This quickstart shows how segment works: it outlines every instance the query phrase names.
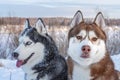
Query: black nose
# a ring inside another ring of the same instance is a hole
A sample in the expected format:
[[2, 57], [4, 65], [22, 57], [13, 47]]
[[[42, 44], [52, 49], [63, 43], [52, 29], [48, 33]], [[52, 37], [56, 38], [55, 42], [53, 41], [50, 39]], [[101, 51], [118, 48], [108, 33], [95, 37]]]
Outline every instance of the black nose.
[[14, 58], [18, 58], [19, 54], [17, 52], [13, 52], [12, 55]]

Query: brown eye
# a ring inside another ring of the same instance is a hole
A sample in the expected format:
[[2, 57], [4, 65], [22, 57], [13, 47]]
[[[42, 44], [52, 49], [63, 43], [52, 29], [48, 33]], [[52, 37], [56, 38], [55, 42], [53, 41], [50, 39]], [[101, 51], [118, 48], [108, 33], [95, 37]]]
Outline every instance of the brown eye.
[[94, 37], [90, 40], [95, 41], [99, 40], [97, 39], [99, 38]]
[[80, 40], [82, 39], [82, 36], [76, 36], [77, 39]]

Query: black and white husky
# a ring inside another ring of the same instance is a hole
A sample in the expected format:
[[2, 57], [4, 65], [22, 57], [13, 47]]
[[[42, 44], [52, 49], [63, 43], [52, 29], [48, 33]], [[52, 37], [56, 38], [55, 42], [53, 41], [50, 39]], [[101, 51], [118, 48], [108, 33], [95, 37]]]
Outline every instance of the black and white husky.
[[28, 18], [25, 23], [25, 27], [19, 38], [19, 45], [16, 50], [12, 54], [17, 60], [16, 66], [18, 67], [22, 66], [23, 69], [26, 74], [27, 74], [26, 79], [27, 80], [67, 80], [67, 65], [64, 58], [57, 53], [59, 53], [54, 41], [53, 40], [47, 33], [45, 26], [42, 20], [43, 19], [38, 19], [38, 20], [35, 25], [35, 27], [31, 27]]

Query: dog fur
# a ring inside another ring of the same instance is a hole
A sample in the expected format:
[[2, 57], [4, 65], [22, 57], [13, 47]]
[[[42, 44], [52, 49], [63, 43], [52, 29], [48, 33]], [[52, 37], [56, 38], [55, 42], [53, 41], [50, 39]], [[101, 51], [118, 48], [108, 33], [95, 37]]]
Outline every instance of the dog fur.
[[67, 65], [65, 59], [60, 55], [59, 54], [58, 48], [57, 48], [55, 43], [53, 39], [48, 35], [43, 22], [42, 19], [39, 18], [35, 25], [35, 27], [31, 27], [28, 18], [25, 23], [25, 27], [21, 34], [19, 38], [19, 45], [15, 51], [14, 51], [13, 55], [17, 60], [17, 67], [22, 67], [27, 76], [26, 75], [26, 80], [66, 80], [68, 79], [67, 76], [68, 75], [67, 70]]
[[[95, 18], [93, 22], [91, 23], [89, 23], [85, 22], [81, 11], [77, 11], [73, 19], [72, 20], [71, 25], [71, 29], [69, 30], [68, 37], [69, 44], [68, 51], [69, 58], [68, 59], [69, 74], [73, 80], [119, 80], [118, 77], [116, 70], [114, 68], [114, 64], [110, 57], [108, 52], [106, 48], [106, 40], [107, 38], [104, 31], [103, 32], [102, 27], [105, 27], [105, 23], [104, 18], [101, 12], [98, 13]], [[82, 47], [87, 45], [88, 47], [89, 45], [89, 51], [86, 53], [83, 52]]]

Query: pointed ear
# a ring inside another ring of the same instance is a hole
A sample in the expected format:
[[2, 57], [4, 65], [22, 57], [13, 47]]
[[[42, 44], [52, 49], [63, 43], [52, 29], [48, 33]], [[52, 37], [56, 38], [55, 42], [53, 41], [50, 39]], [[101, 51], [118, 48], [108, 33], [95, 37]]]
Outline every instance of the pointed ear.
[[36, 30], [37, 28], [38, 33], [47, 33], [47, 31], [44, 24], [43, 20], [40, 18], [39, 17], [35, 25]]
[[24, 25], [24, 27], [20, 35], [21, 36], [25, 34], [25, 32], [31, 28], [30, 24], [29, 19], [26, 19]]
[[71, 27], [75, 27], [74, 26], [79, 24], [80, 22], [84, 21], [82, 13], [79, 9], [75, 14], [70, 25]]
[[100, 11], [96, 16], [94, 20], [94, 24], [95, 23], [100, 27], [105, 27], [106, 23], [105, 25], [105, 20], [102, 13]]
[[30, 29], [31, 28], [30, 24], [29, 19], [26, 19], [25, 23], [24, 24], [24, 31], [26, 29]]

